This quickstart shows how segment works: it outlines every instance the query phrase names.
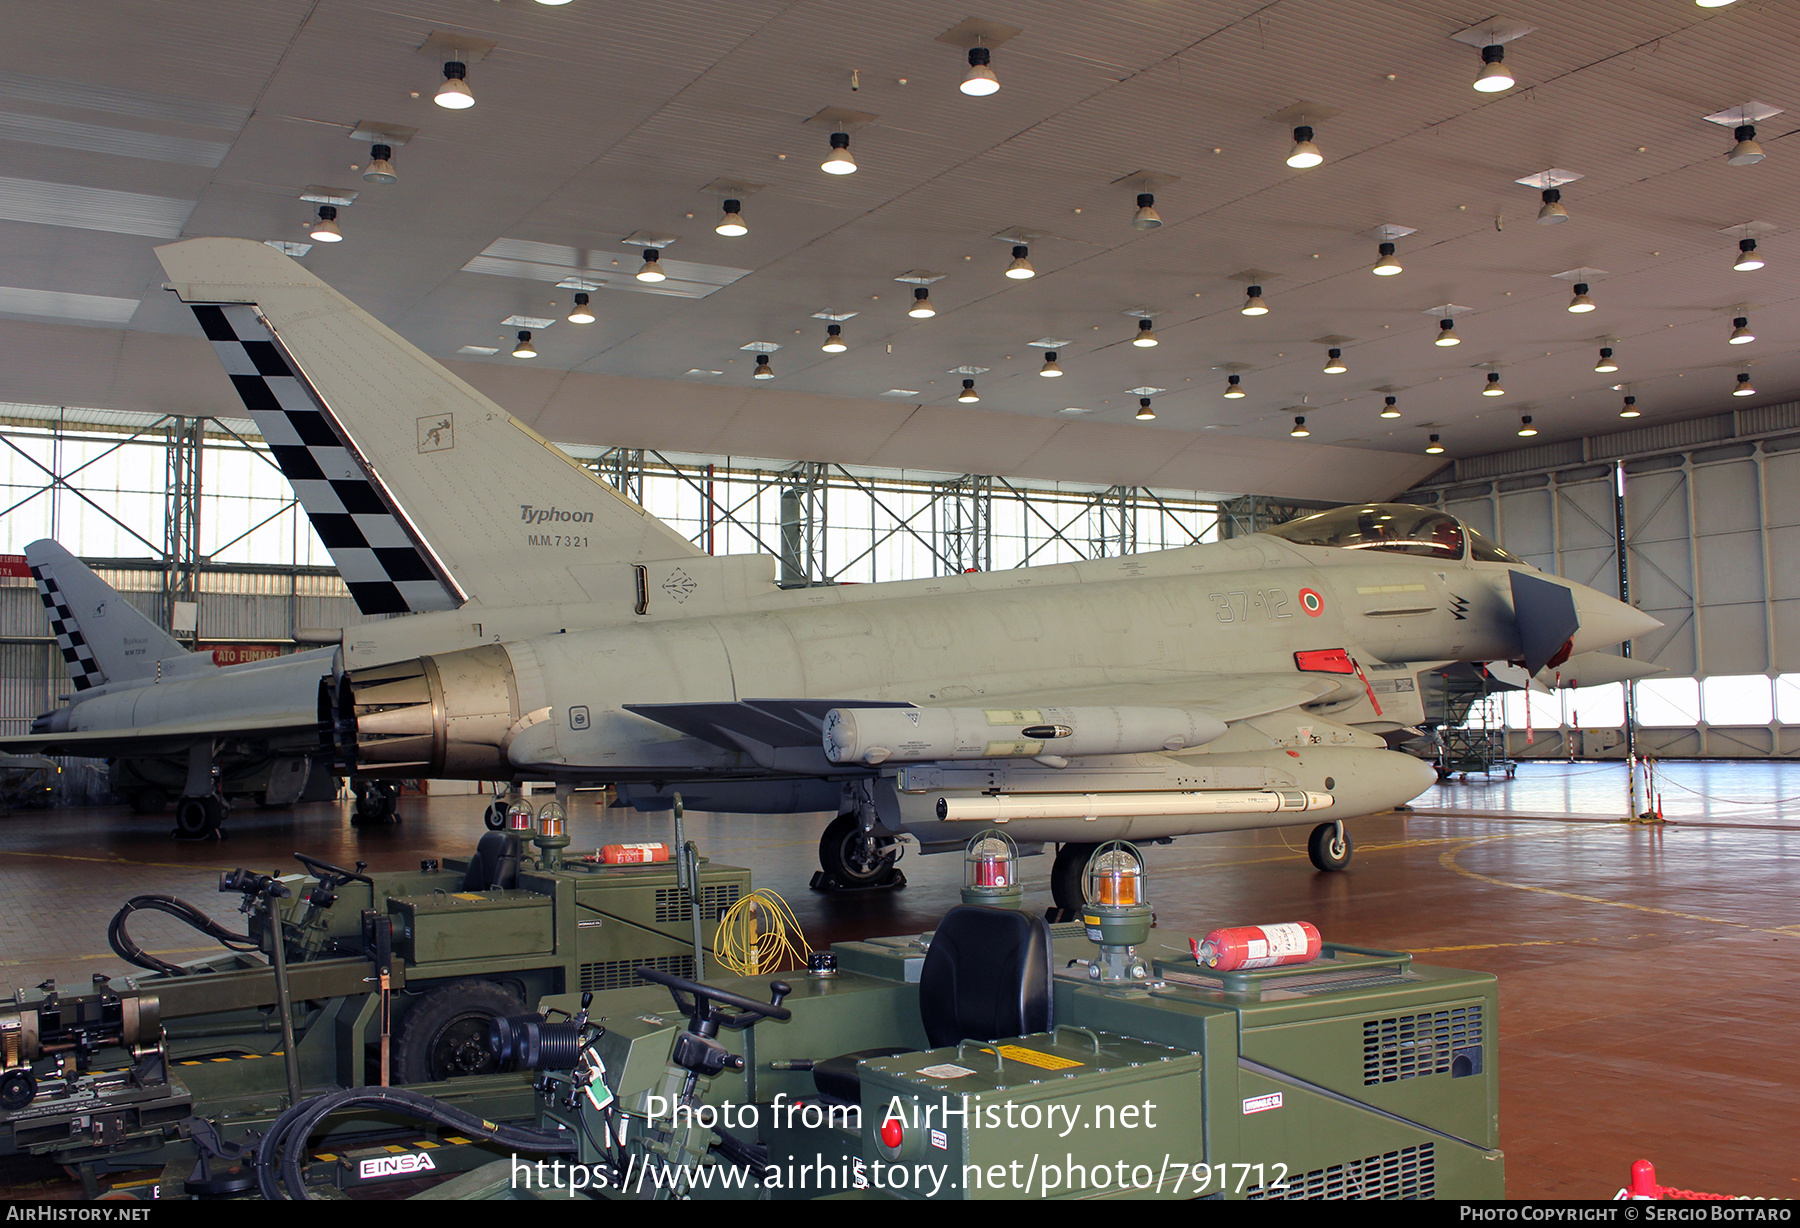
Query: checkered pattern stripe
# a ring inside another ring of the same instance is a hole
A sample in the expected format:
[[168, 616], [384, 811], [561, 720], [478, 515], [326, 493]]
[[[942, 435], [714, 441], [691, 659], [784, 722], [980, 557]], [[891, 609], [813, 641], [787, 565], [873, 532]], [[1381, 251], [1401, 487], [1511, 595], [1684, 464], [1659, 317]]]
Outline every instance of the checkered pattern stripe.
[[367, 615], [454, 609], [460, 602], [394, 510], [394, 505], [364, 467], [316, 393], [291, 366], [253, 306], [196, 304], [191, 307], [233, 384], [332, 557], [360, 610]]
[[77, 691], [86, 690], [105, 684], [106, 677], [84, 637], [78, 623], [49, 568], [33, 565], [30, 569], [49, 619], [51, 628]]

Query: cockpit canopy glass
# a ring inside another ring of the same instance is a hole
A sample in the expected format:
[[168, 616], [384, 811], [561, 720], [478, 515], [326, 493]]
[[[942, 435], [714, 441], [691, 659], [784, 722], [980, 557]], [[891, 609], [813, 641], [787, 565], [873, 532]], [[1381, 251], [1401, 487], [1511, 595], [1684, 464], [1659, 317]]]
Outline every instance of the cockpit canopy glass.
[[[1466, 532], [1458, 520], [1444, 513], [1407, 504], [1352, 505], [1312, 515], [1264, 530], [1269, 534], [1300, 545], [1366, 550], [1429, 557], [1447, 561], [1463, 559]], [[1489, 550], [1498, 549], [1484, 542]]]
[[1511, 554], [1476, 531], [1465, 527], [1465, 532], [1469, 540], [1470, 550], [1470, 557], [1473, 561], [1502, 563], [1525, 565], [1522, 560]]

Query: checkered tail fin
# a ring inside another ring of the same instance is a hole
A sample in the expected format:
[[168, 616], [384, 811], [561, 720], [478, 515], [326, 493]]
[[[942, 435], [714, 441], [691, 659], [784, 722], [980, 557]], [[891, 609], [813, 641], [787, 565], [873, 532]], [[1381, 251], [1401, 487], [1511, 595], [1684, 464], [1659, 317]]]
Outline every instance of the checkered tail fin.
[[156, 625], [77, 558], [55, 542], [47, 539], [29, 544], [24, 551], [57, 644], [78, 693], [111, 682], [143, 681], [157, 677], [159, 661], [188, 656], [187, 649]]
[[288, 257], [250, 240], [195, 239], [157, 249], [177, 293], [188, 304], [364, 614], [447, 610], [464, 604], [509, 605], [588, 601], [595, 573], [613, 573], [637, 563], [695, 557], [700, 550]]

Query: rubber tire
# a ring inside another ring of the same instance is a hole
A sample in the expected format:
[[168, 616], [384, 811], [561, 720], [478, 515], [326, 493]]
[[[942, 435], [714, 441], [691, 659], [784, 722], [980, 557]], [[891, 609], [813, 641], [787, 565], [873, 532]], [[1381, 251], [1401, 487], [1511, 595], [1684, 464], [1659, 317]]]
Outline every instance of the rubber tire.
[[1051, 874], [1051, 889], [1056, 908], [1077, 913], [1086, 902], [1084, 877], [1087, 864], [1098, 843], [1063, 843], [1058, 848]]
[[1336, 823], [1323, 823], [1314, 828], [1308, 839], [1308, 856], [1316, 869], [1323, 872], [1336, 872], [1344, 870], [1352, 859], [1354, 848], [1350, 834], [1344, 830], [1341, 848], [1333, 848], [1337, 827]]
[[357, 788], [352, 824], [358, 826], [383, 823], [394, 821], [397, 804], [398, 787], [384, 781], [371, 781]]
[[484, 812], [483, 819], [485, 828], [490, 831], [502, 831], [506, 828], [509, 803], [502, 799], [496, 799], [490, 803]]
[[169, 801], [168, 795], [164, 790], [153, 788], [143, 788], [131, 792], [127, 800], [133, 812], [142, 815], [159, 814], [167, 808]]
[[821, 835], [818, 852], [821, 871], [840, 886], [853, 888], [883, 885], [891, 879], [899, 850], [897, 839], [890, 836], [876, 836], [877, 859], [873, 866], [863, 865], [854, 859], [856, 846], [860, 840], [861, 828], [856, 813], [840, 814], [829, 824]]
[[175, 805], [175, 836], [182, 839], [205, 839], [219, 832], [228, 814], [228, 807], [215, 796], [202, 797], [183, 797]]
[[447, 1031], [473, 1019], [524, 1014], [525, 1006], [515, 993], [491, 981], [460, 981], [437, 987], [418, 1000], [400, 1023], [395, 1039], [391, 1063], [392, 1080], [400, 1085], [434, 1082], [441, 1078], [493, 1072], [494, 1060], [488, 1053], [486, 1036], [479, 1038], [480, 1051], [486, 1059], [475, 1068], [446, 1073], [441, 1066], [434, 1070], [434, 1051]]
[[32, 1102], [36, 1095], [37, 1085], [33, 1076], [28, 1070], [13, 1070], [0, 1079], [0, 1109], [12, 1112], [25, 1108]]

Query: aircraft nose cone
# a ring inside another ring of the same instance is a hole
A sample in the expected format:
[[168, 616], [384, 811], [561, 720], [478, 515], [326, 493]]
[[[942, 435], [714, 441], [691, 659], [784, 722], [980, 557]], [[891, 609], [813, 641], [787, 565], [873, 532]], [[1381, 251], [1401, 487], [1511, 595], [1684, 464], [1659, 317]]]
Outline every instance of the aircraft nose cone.
[[1574, 638], [1573, 651], [1584, 652], [1612, 646], [1647, 634], [1664, 626], [1661, 621], [1627, 604], [1593, 590], [1574, 586], [1580, 627]]

